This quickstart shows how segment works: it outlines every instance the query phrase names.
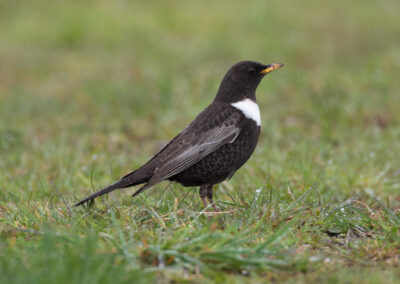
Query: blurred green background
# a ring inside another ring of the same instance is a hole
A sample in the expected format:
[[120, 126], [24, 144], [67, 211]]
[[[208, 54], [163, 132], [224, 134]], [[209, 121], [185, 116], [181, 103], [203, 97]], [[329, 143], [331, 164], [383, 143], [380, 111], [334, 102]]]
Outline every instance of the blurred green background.
[[[257, 96], [262, 118], [262, 134], [254, 156], [229, 183], [222, 185], [216, 199], [224, 202], [232, 188], [250, 198], [256, 188], [267, 188], [277, 192], [286, 192], [288, 186], [297, 197], [313, 184], [325, 199], [337, 202], [358, 194], [388, 201], [397, 206], [400, 200], [400, 110], [400, 0], [279, 1], [49, 1], [4, 1], [0, 3], [0, 202], [12, 207], [17, 216], [20, 209], [33, 204], [63, 206], [55, 187], [70, 205], [84, 196], [93, 186], [97, 189], [110, 183], [144, 163], [158, 148], [179, 132], [213, 99], [222, 77], [231, 65], [241, 60], [256, 60], [264, 63], [283, 62], [285, 67], [267, 76], [258, 88]], [[122, 201], [132, 206], [129, 191], [114, 193], [110, 198], [118, 206]], [[52, 226], [52, 221], [37, 221], [21, 227], [38, 230]], [[150, 203], [158, 200], [165, 183], [146, 193]], [[193, 198], [187, 202], [197, 202], [196, 190], [186, 189]], [[173, 184], [175, 195], [186, 190]]]
[[[287, 171], [285, 163], [296, 164], [300, 159], [321, 160], [320, 164], [330, 167], [327, 161], [332, 162], [351, 184], [361, 174], [377, 186], [374, 190], [395, 193], [399, 184], [385, 186], [386, 177], [378, 174], [400, 169], [399, 159], [392, 159], [399, 155], [400, 83], [400, 22], [397, 16], [399, 1], [261, 1], [242, 2], [222, 1], [215, 2], [161, 1], [145, 3], [134, 1], [37, 1], [30, 3], [23, 1], [2, 1], [0, 5], [0, 122], [1, 140], [0, 181], [4, 188], [0, 193], [3, 200], [8, 188], [18, 186], [13, 194], [40, 200], [52, 190], [47, 187], [38, 188], [38, 183], [53, 179], [62, 183], [62, 191], [81, 193], [87, 182], [91, 167], [95, 167], [96, 185], [103, 185], [142, 163], [161, 145], [187, 125], [213, 98], [223, 75], [230, 66], [240, 60], [255, 60], [266, 63], [284, 62], [285, 68], [267, 77], [258, 88], [258, 99], [262, 114], [263, 130], [256, 158], [257, 164], [264, 163], [269, 166], [266, 174], [278, 167], [280, 171]], [[369, 184], [356, 184], [357, 188], [337, 186], [336, 190], [354, 190]], [[316, 148], [323, 148], [323, 153], [316, 153]], [[288, 179], [287, 174], [277, 178]]]
[[[87, 175], [80, 167], [89, 170], [96, 154], [96, 170], [112, 171], [113, 178], [144, 162], [158, 147], [178, 132], [213, 99], [222, 76], [233, 63], [246, 59], [267, 63], [284, 62], [286, 68], [267, 77], [257, 92], [263, 120], [263, 132], [260, 144], [259, 159], [271, 159], [269, 152], [275, 150], [289, 152], [298, 150], [307, 155], [322, 144], [327, 152], [341, 151], [344, 159], [352, 157], [363, 160], [356, 165], [337, 160], [344, 173], [364, 173], [370, 179], [368, 170], [378, 160], [395, 171], [400, 168], [399, 162], [388, 159], [398, 155], [400, 88], [400, 34], [397, 1], [284, 1], [253, 1], [249, 3], [224, 1], [193, 3], [185, 1], [163, 1], [146, 3], [132, 1], [36, 1], [30, 4], [23, 1], [1, 1], [0, 18], [0, 80], [1, 182], [7, 188], [19, 184], [21, 190], [15, 194], [41, 199], [43, 195], [37, 194], [37, 183], [52, 178], [70, 180], [65, 189], [87, 186], [73, 176]], [[298, 157], [279, 154], [283, 160], [269, 163], [270, 167], [285, 167], [282, 162], [297, 163]], [[385, 191], [394, 192], [398, 189], [388, 187]]]

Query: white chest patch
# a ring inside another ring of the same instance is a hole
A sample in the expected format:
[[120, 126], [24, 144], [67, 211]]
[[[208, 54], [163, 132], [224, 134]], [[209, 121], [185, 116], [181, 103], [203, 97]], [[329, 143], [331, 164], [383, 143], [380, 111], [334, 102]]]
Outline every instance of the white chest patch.
[[258, 105], [253, 101], [247, 98], [245, 99], [232, 104], [230, 105], [241, 111], [245, 116], [246, 117], [255, 121], [258, 126], [262, 125], [261, 124], [260, 111]]

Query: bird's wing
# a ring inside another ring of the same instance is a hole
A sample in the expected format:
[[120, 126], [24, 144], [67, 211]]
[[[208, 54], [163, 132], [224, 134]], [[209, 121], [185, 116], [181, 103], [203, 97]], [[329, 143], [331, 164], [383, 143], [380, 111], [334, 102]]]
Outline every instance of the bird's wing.
[[224, 106], [226, 107], [217, 108], [216, 112], [214, 107], [212, 112], [208, 109], [202, 112], [196, 120], [191, 124], [166, 148], [159, 154], [156, 168], [152, 177], [135, 195], [163, 180], [167, 179], [175, 175], [180, 173], [193, 165], [226, 143], [232, 143], [236, 138], [240, 132], [241, 128], [240, 121], [241, 116], [239, 112], [233, 108]]

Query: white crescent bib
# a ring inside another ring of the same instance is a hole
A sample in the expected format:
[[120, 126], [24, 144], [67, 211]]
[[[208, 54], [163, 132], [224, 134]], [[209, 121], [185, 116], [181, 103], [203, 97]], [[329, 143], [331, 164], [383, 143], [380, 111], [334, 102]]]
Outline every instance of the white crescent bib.
[[254, 120], [259, 127], [261, 124], [260, 111], [258, 106], [255, 102], [250, 99], [246, 98], [246, 99], [231, 104], [231, 106], [232, 106], [241, 111], [245, 116], [247, 118]]

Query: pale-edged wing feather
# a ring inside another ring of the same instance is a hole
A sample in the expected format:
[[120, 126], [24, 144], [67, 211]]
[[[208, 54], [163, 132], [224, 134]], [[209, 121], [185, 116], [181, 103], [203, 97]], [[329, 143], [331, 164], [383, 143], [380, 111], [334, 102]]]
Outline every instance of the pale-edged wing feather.
[[179, 150], [180, 154], [175, 157], [168, 157], [167, 163], [156, 169], [155, 174], [162, 179], [167, 179], [179, 173], [193, 165], [200, 160], [216, 150], [224, 144], [233, 142], [239, 133], [240, 132], [240, 128], [233, 126], [224, 125], [224, 126], [212, 129], [204, 133], [205, 137], [201, 139], [195, 144], [189, 144]]
[[223, 145], [227, 143], [232, 143], [240, 133], [241, 127], [240, 121], [241, 117], [240, 113], [235, 108], [224, 106], [217, 107], [217, 112], [214, 107], [212, 111], [208, 108], [202, 112], [196, 120], [192, 123], [165, 149], [159, 154], [156, 168], [152, 177], [139, 191], [143, 191], [161, 181], [178, 174], [192, 166], [205, 157], [215, 151]]

